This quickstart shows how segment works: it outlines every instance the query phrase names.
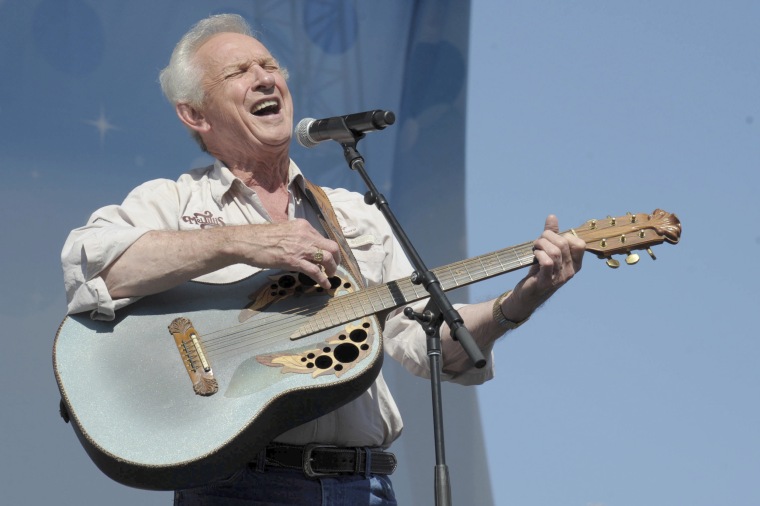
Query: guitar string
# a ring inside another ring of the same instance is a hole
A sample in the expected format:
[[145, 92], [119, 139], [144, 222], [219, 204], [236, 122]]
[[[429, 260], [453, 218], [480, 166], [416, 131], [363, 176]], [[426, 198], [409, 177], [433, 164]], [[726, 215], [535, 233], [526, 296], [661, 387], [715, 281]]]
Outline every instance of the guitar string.
[[[222, 342], [221, 349], [241, 343], [246, 347], [251, 347], [251, 343], [246, 341], [251, 337], [261, 333], [271, 327], [278, 325], [301, 329], [307, 326], [315, 330], [306, 333], [312, 333], [345, 323], [357, 318], [346, 317], [349, 314], [365, 316], [378, 311], [369, 299], [373, 311], [365, 311], [361, 302], [372, 294], [371, 290], [376, 288], [384, 310], [423, 298], [418, 292], [417, 286], [406, 280], [398, 280], [395, 285], [404, 296], [402, 302], [392, 295], [388, 284], [369, 288], [335, 299], [331, 299], [326, 303], [312, 304], [273, 316], [275, 321], [253, 317], [250, 325], [244, 324], [210, 333], [209, 336], [217, 334], [217, 337], [207, 339], [207, 343], [217, 340]], [[535, 258], [532, 251], [533, 242], [528, 242], [470, 259], [462, 260], [434, 270], [438, 278], [447, 289], [458, 287], [457, 273], [465, 272], [468, 277], [462, 277], [463, 286], [482, 279], [507, 272], [531, 264]], [[339, 322], [321, 323], [323, 318], [316, 318], [316, 322], [310, 321], [308, 325], [294, 325], [292, 317], [283, 322], [283, 315], [318, 316], [321, 311], [331, 317], [330, 306], [336, 308], [332, 313], [343, 311], [344, 317]], [[256, 339], [257, 346], [265, 346], [272, 342], [279, 341], [283, 337], [277, 334], [269, 339]], [[480, 269], [485, 275], [473, 278], [469, 267], [480, 262]], [[593, 231], [584, 227], [564, 232], [571, 232], [577, 236], [583, 237]], [[515, 258], [503, 261], [501, 256], [511, 254]], [[488, 274], [489, 265], [493, 265], [496, 270], [493, 274]], [[408, 294], [411, 289], [414, 293], [414, 300], [409, 300]], [[499, 268], [490, 263], [495, 259], [499, 263]], [[351, 313], [347, 313], [345, 305], [349, 306]], [[356, 314], [356, 306], [362, 307]], [[358, 300], [359, 304], [354, 304], [354, 300]]]
[[[251, 330], [255, 330], [255, 334], [275, 334], [272, 338], [257, 339], [256, 344], [260, 346], [266, 346], [271, 342], [282, 340], [283, 334], [287, 333], [288, 338], [300, 327], [304, 326], [304, 318], [292, 318], [296, 316], [313, 317], [323, 311], [329, 313], [343, 313], [344, 317], [336, 322], [332, 321], [323, 325], [325, 329], [338, 325], [344, 320], [349, 321], [370, 312], [363, 309], [367, 304], [361, 301], [367, 298], [374, 287], [365, 290], [326, 300], [311, 301], [307, 304], [277, 313], [268, 313], [262, 317], [253, 316], [250, 324], [244, 323], [234, 327], [210, 334], [209, 345], [205, 346], [210, 352], [237, 344], [252, 335]], [[349, 310], [350, 317], [346, 316]], [[220, 340], [222, 345], [217, 346]], [[358, 304], [353, 302], [359, 300]]]
[[[253, 335], [270, 334], [274, 337], [255, 339], [253, 348], [266, 348], [270, 343], [279, 341], [292, 335], [301, 327], [316, 327], [316, 331], [334, 327], [378, 311], [376, 304], [368, 302], [375, 291], [372, 287], [359, 292], [355, 292], [331, 299], [317, 301], [292, 309], [258, 318], [254, 315], [252, 323], [238, 325], [234, 332], [230, 332], [226, 328], [223, 334], [212, 338], [209, 345], [204, 347], [211, 353], [221, 350], [238, 349], [240, 344], [247, 346], [252, 344], [246, 340]], [[381, 296], [376, 299], [382, 302], [382, 310], [388, 308], [395, 304], [393, 300], [385, 296]], [[319, 317], [320, 312], [341, 316], [336, 317], [338, 322], [331, 318]], [[294, 318], [302, 315], [304, 318]], [[318, 321], [314, 322], [315, 316]]]
[[[533, 241], [469, 259], [462, 260], [434, 270], [439, 280], [445, 285], [453, 280], [454, 284], [444, 289], [461, 286], [457, 279], [457, 272], [467, 272], [467, 277], [463, 277], [463, 286], [482, 279], [507, 272], [531, 264], [535, 258], [532, 252]], [[282, 322], [268, 322], [263, 318], [253, 318], [252, 326], [237, 326], [238, 330], [224, 329], [216, 332], [219, 340], [224, 341], [234, 338], [237, 343], [248, 340], [249, 337], [262, 333], [262, 327], [275, 325]], [[400, 302], [392, 295], [388, 296], [391, 288], [387, 285], [378, 285], [378, 292], [384, 309], [398, 306], [410, 301], [407, 295]], [[336, 314], [341, 309], [346, 315], [344, 304], [352, 305], [354, 298], [362, 305], [362, 299], [370, 295], [367, 289], [363, 289], [360, 296], [355, 293], [350, 294], [344, 303], [345, 296], [338, 298], [341, 302], [334, 305]], [[308, 315], [311, 311], [313, 316], [323, 311], [330, 317], [330, 301], [326, 304], [312, 305], [296, 309], [292, 314]], [[349, 322], [351, 318], [339, 318], [340, 322], [320, 323], [319, 318], [317, 322], [310, 321], [308, 325], [296, 326], [300, 328], [309, 327], [317, 329], [311, 333]], [[410, 289], [414, 291], [415, 301], [421, 298], [415, 285], [399, 280], [396, 285], [401, 293], [406, 295]], [[589, 234], [593, 234], [595, 229], [584, 226], [561, 233], [571, 233], [582, 238]], [[480, 263], [485, 276], [473, 278], [468, 267], [476, 263]], [[485, 261], [490, 262], [494, 259], [499, 263], [499, 267], [494, 274], [488, 274], [489, 265]], [[271, 340], [263, 340], [260, 345], [265, 345], [283, 338], [276, 334]], [[515, 260], [506, 260], [506, 268], [500, 256], [511, 253]], [[378, 311], [369, 300], [373, 310], [366, 313], [363, 307], [359, 314], [363, 316]], [[289, 327], [293, 327], [292, 318], [282, 324], [290, 323]], [[276, 320], [282, 320], [281, 314]], [[243, 346], [251, 346], [244, 342]]]
[[[235, 352], [246, 348], [256, 353], [261, 349], [266, 349], [270, 344], [290, 337], [295, 329], [310, 326], [293, 321], [293, 316], [303, 316], [311, 314], [310, 320], [321, 312], [343, 313], [345, 317], [339, 318], [339, 322], [320, 323], [324, 318], [318, 318], [315, 332], [340, 325], [378, 311], [372, 301], [372, 295], [380, 295], [376, 298], [382, 305], [381, 311], [400, 305], [399, 301], [390, 294], [388, 285], [378, 285], [322, 302], [312, 303], [279, 313], [272, 313], [267, 316], [258, 318], [254, 316], [250, 324], [244, 323], [201, 336], [205, 352], [210, 356], [216, 356], [220, 353]], [[516, 268], [532, 261], [532, 251], [526, 256], [527, 244], [454, 263], [447, 267], [436, 270], [436, 274], [444, 286], [455, 287], [460, 285], [459, 278], [466, 284]], [[425, 297], [426, 293], [419, 294], [420, 286], [412, 284], [409, 280], [403, 279], [396, 282], [400, 292], [405, 294], [402, 304], [413, 299], [418, 300]], [[467, 266], [476, 262], [482, 264], [477, 270], [486, 274], [479, 274], [474, 279]], [[249, 340], [250, 336], [272, 334], [271, 338]], [[500, 257], [509, 252], [516, 259], [504, 261]], [[287, 336], [283, 336], [283, 329], [287, 329]], [[495, 273], [489, 274], [489, 269], [493, 269]], [[456, 276], [463, 271], [466, 275]]]
[[[254, 352], [260, 349], [266, 349], [270, 344], [291, 336], [296, 329], [309, 326], [316, 327], [316, 332], [340, 325], [379, 311], [372, 301], [372, 295], [380, 295], [376, 298], [381, 304], [381, 311], [393, 308], [407, 302], [424, 298], [427, 293], [419, 294], [420, 287], [403, 278], [395, 283], [404, 295], [404, 300], [400, 302], [390, 294], [388, 285], [378, 285], [342, 296], [298, 307], [278, 313], [271, 313], [263, 317], [253, 317], [250, 324], [242, 323], [232, 327], [209, 333], [200, 339], [204, 342], [204, 349], [209, 356], [215, 356], [220, 353], [234, 352], [247, 348]], [[532, 251], [527, 255], [528, 248], [532, 243], [525, 244], [454, 263], [448, 266], [436, 270], [436, 275], [444, 286], [453, 287], [460, 286], [459, 279], [468, 284], [490, 275], [496, 275], [532, 262]], [[309, 320], [323, 312], [328, 313], [344, 313], [338, 322], [321, 323], [324, 319], [319, 317], [316, 326], [313, 321], [304, 325], [298, 321], [294, 324], [293, 316], [310, 316]], [[477, 270], [486, 274], [478, 274], [474, 279], [468, 266], [477, 262], [481, 264]], [[272, 334], [271, 338], [257, 339], [250, 342], [249, 337], [260, 334]], [[510, 252], [516, 259], [504, 261], [499, 257]], [[287, 336], [283, 336], [283, 329], [287, 330]], [[488, 274], [492, 268], [494, 273]]]

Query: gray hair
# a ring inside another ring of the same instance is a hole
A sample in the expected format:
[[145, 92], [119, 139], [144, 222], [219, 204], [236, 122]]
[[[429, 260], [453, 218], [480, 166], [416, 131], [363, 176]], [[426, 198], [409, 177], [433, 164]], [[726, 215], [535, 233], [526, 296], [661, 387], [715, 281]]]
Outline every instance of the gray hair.
[[[175, 106], [179, 103], [186, 103], [197, 109], [201, 108], [204, 98], [204, 91], [202, 85], [202, 73], [195, 62], [195, 54], [202, 44], [215, 35], [221, 33], [238, 33], [255, 37], [248, 23], [240, 16], [236, 14], [221, 14], [210, 16], [198, 22], [182, 37], [173, 50], [169, 64], [160, 72], [159, 79], [162, 91], [168, 100]], [[190, 130], [191, 135], [199, 145], [203, 151], [207, 151], [205, 145], [197, 132]]]
[[246, 21], [240, 16], [236, 14], [220, 14], [208, 17], [198, 22], [182, 37], [173, 50], [169, 65], [160, 72], [159, 79], [163, 93], [172, 104], [187, 103], [193, 107], [198, 108], [203, 104], [204, 93], [201, 82], [201, 70], [197, 67], [194, 57], [200, 46], [213, 36], [220, 33], [239, 33], [253, 37], [252, 30]]

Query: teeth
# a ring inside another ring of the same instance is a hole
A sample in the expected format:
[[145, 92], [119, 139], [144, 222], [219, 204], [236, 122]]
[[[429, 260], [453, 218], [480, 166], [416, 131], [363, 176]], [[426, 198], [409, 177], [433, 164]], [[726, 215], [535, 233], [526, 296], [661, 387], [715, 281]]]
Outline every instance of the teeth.
[[268, 107], [277, 106], [277, 102], [274, 100], [267, 100], [263, 102], [262, 102], [253, 107], [252, 113], [255, 113], [263, 109]]

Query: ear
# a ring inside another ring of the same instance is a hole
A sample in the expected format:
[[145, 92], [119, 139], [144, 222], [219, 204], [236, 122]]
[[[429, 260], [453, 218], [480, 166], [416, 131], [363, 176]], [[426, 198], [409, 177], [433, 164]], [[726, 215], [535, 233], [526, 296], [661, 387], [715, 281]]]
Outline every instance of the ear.
[[186, 103], [178, 103], [175, 108], [179, 119], [189, 128], [199, 133], [205, 133], [210, 129], [210, 125], [206, 120], [202, 112]]

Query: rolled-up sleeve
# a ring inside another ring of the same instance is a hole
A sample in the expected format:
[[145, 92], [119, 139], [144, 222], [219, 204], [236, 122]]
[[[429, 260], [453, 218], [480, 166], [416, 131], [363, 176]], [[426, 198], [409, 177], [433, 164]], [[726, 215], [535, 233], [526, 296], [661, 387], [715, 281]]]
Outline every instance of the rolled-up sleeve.
[[69, 315], [88, 311], [93, 319], [114, 320], [116, 310], [133, 302], [139, 298], [112, 299], [100, 274], [140, 237], [151, 230], [176, 228], [177, 192], [174, 182], [166, 180], [155, 180], [140, 186], [131, 192], [120, 206], [106, 206], [93, 213], [86, 225], [71, 231], [62, 249], [61, 258]]
[[[409, 371], [418, 376], [426, 378], [430, 377], [429, 359], [427, 353], [427, 341], [426, 336], [420, 324], [406, 317], [401, 309], [396, 311], [387, 318], [383, 334], [385, 351]], [[478, 385], [493, 378], [494, 374], [493, 365], [494, 356], [493, 351], [493, 343], [481, 350], [486, 358], [486, 366], [476, 369], [463, 349], [457, 350], [454, 357], [442, 356], [444, 364], [441, 376], [442, 380], [449, 381], [463, 385]], [[422, 312], [428, 301], [424, 300], [410, 306], [417, 312]], [[454, 305], [458, 308], [462, 305]]]

